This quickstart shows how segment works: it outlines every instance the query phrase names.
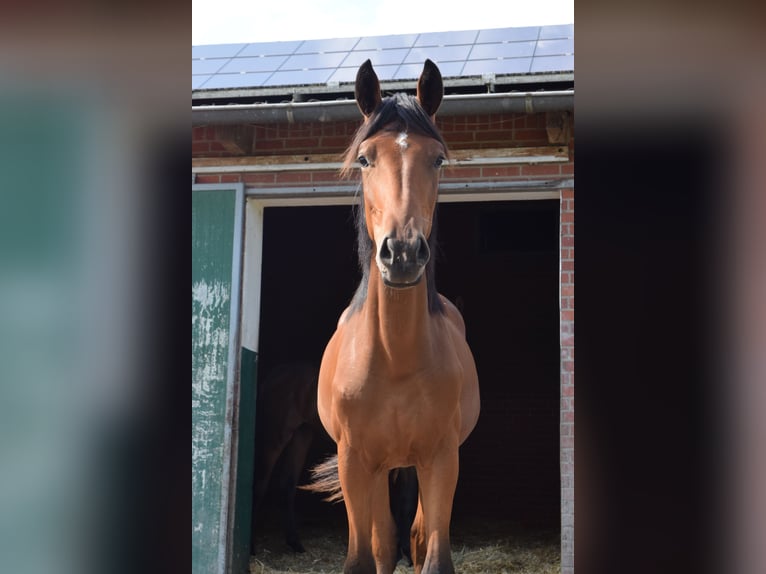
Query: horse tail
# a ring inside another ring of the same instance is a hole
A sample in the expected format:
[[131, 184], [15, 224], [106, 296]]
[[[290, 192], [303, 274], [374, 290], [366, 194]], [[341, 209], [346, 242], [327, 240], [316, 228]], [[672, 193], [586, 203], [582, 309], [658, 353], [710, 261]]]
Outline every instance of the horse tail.
[[337, 454], [329, 457], [324, 461], [318, 464], [311, 469], [311, 476], [312, 480], [309, 484], [299, 486], [300, 489], [328, 495], [323, 500], [327, 502], [337, 503], [343, 500], [343, 496], [338, 471], [338, 459]]

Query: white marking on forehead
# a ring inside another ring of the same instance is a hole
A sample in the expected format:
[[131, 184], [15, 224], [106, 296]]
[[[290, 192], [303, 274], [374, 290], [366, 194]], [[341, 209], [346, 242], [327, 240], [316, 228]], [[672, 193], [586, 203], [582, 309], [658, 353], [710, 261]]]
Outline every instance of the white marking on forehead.
[[408, 145], [407, 139], [408, 135], [406, 132], [401, 132], [398, 136], [396, 140], [396, 142], [400, 147], [403, 150], [407, 149]]

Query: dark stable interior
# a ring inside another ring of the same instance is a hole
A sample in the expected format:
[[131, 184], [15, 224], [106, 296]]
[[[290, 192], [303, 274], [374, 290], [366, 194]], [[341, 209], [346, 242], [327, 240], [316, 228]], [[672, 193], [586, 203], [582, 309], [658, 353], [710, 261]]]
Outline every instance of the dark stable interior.
[[[521, 528], [558, 529], [560, 512], [559, 446], [559, 399], [558, 246], [559, 204], [557, 200], [443, 203], [438, 206], [438, 248], [436, 254], [437, 289], [461, 309], [479, 375], [482, 409], [476, 429], [461, 447], [459, 479], [453, 507], [453, 528], [463, 520], [511, 523]], [[279, 364], [307, 360], [319, 365], [324, 347], [333, 332], [339, 316], [351, 299], [360, 277], [356, 254], [352, 210], [350, 206], [266, 207], [265, 211], [259, 361], [259, 379]], [[301, 524], [344, 521], [344, 506], [320, 502], [318, 495], [299, 491], [296, 500], [299, 531]], [[314, 441], [307, 466], [333, 452], [334, 443], [327, 438]], [[269, 511], [279, 497], [269, 496], [259, 528], [270, 528]], [[302, 482], [309, 481], [305, 470]]]

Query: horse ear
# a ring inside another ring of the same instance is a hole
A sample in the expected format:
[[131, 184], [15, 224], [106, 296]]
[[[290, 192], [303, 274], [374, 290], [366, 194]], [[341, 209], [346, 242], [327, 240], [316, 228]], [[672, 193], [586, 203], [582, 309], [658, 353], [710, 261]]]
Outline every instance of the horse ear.
[[437, 65], [429, 59], [426, 59], [423, 70], [417, 84], [417, 98], [421, 106], [427, 114], [433, 118], [441, 103], [444, 91], [442, 77]]
[[363, 115], [367, 118], [374, 112], [381, 100], [381, 94], [379, 81], [377, 76], [374, 71], [370, 60], [368, 58], [360, 67], [357, 73], [355, 84], [355, 98], [358, 106]]

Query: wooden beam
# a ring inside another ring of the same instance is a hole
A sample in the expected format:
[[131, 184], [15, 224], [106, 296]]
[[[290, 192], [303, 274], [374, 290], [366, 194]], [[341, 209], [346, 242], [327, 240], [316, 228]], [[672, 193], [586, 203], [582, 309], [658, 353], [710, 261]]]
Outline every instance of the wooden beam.
[[[307, 170], [336, 170], [342, 168], [342, 154], [310, 154], [207, 158], [192, 158], [192, 171], [196, 173], [231, 171], [252, 172], [300, 171]], [[513, 164], [526, 163], [559, 163], [568, 161], [568, 147], [560, 145], [554, 146], [520, 147], [461, 150], [451, 151], [448, 165], [453, 166]]]

